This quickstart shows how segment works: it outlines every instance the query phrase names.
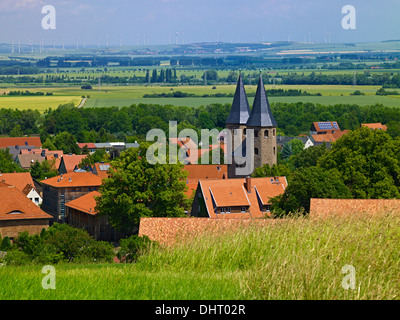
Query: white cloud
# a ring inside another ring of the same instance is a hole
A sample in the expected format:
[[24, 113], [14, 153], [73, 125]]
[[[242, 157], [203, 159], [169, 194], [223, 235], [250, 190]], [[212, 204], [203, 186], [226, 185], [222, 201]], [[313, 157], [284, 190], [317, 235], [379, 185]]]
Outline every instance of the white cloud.
[[13, 12], [21, 10], [32, 9], [37, 7], [42, 6], [45, 4], [43, 0], [0, 0], [0, 12]]

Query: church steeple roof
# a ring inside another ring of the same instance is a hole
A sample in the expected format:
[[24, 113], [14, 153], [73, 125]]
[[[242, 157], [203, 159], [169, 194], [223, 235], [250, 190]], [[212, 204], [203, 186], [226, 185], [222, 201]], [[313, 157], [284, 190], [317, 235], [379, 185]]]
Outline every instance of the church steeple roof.
[[236, 89], [235, 94], [232, 105], [231, 110], [226, 122], [228, 124], [245, 125], [249, 117], [250, 109], [246, 93], [244, 87], [241, 72], [239, 76]]
[[263, 82], [261, 72], [260, 74], [259, 81], [253, 105], [253, 107], [246, 125], [249, 127], [276, 127], [277, 124], [272, 114], [270, 106], [266, 95], [265, 88]]

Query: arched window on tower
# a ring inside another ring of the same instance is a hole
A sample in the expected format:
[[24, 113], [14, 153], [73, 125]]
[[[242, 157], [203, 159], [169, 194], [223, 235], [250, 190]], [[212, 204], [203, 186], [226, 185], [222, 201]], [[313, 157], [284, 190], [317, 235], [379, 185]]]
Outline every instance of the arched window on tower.
[[275, 156], [276, 153], [276, 147], [273, 147], [273, 152]]
[[254, 137], [258, 137], [258, 130], [254, 130]]
[[267, 138], [265, 139], [269, 138], [269, 131], [268, 130], [264, 130], [264, 138]]
[[255, 155], [258, 155], [259, 154], [259, 150], [260, 149], [256, 148], [254, 150]]
[[275, 136], [275, 129], [273, 129], [273, 136]]

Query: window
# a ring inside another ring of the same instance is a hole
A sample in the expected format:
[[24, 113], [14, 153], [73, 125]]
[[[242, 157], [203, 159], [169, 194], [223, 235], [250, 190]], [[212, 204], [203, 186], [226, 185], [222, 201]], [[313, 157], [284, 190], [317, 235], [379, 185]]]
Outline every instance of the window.
[[259, 154], [259, 150], [260, 149], [256, 148], [254, 150], [255, 155], [258, 155]]
[[226, 208], [226, 213], [231, 213], [231, 208], [229, 207]]
[[229, 207], [222, 207], [221, 210], [221, 214], [227, 214], [231, 213], [231, 208]]
[[39, 203], [39, 198], [35, 198], [35, 203]]
[[273, 147], [273, 153], [275, 156], [276, 152], [276, 147]]
[[245, 213], [246, 211], [246, 207], [241, 207], [241, 213]]
[[226, 212], [226, 208], [221, 208], [221, 212], [220, 210], [221, 214], [227, 213]]
[[258, 137], [258, 130], [254, 130], [254, 136], [257, 137]]
[[246, 128], [244, 128], [243, 131], [243, 135], [246, 135]]
[[264, 132], [264, 138], [269, 138], [269, 132], [270, 131], [266, 130]]

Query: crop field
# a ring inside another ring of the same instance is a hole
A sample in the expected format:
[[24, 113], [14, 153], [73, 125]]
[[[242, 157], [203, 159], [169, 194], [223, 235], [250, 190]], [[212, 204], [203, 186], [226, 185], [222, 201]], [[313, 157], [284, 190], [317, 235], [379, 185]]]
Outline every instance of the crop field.
[[[220, 299], [233, 300], [344, 300], [348, 299], [363, 300], [391, 300], [400, 298], [400, 243], [397, 238], [400, 231], [400, 216], [388, 212], [373, 216], [331, 217], [326, 219], [312, 218], [290, 218], [262, 226], [252, 225], [220, 234], [206, 233], [171, 247], [155, 246], [134, 264], [82, 264], [66, 263], [54, 266], [56, 271], [56, 290], [44, 290], [41, 285], [43, 276], [40, 265], [10, 266], [0, 266], [0, 300], [51, 299], [109, 300], [141, 299], [160, 300], [216, 300]], [[346, 265], [354, 268], [354, 288], [346, 287], [348, 271], [342, 272]]]
[[[60, 104], [71, 103], [78, 107], [83, 96], [89, 97], [83, 107], [107, 107], [116, 106], [121, 107], [139, 103], [150, 104], [167, 104], [183, 106], [197, 107], [214, 103], [232, 103], [233, 97], [214, 97], [210, 95], [221, 94], [234, 94], [236, 85], [198, 86], [189, 86], [108, 86], [94, 87], [90, 90], [83, 90], [78, 87], [13, 87], [0, 89], [0, 108], [36, 109], [42, 112], [49, 108], [57, 108]], [[348, 104], [370, 105], [378, 103], [392, 107], [400, 107], [400, 96], [380, 96], [374, 95], [380, 86], [357, 86], [325, 85], [269, 85], [265, 86], [266, 90], [273, 89], [293, 89], [305, 91], [312, 94], [322, 93], [322, 96], [305, 96], [269, 97], [269, 102], [285, 102], [289, 103], [302, 102], [318, 103], [323, 105]], [[11, 90], [28, 90], [32, 92], [52, 92], [53, 96], [4, 96]], [[142, 98], [146, 94], [154, 94], [171, 93], [177, 91], [193, 94], [198, 97], [190, 97], [174, 98], [162, 97]], [[245, 85], [246, 92], [250, 95], [256, 91], [256, 85]], [[357, 90], [361, 91], [365, 95], [350, 95]], [[249, 103], [252, 104], [253, 98], [249, 96]], [[212, 97], [201, 97], [208, 94]]]

